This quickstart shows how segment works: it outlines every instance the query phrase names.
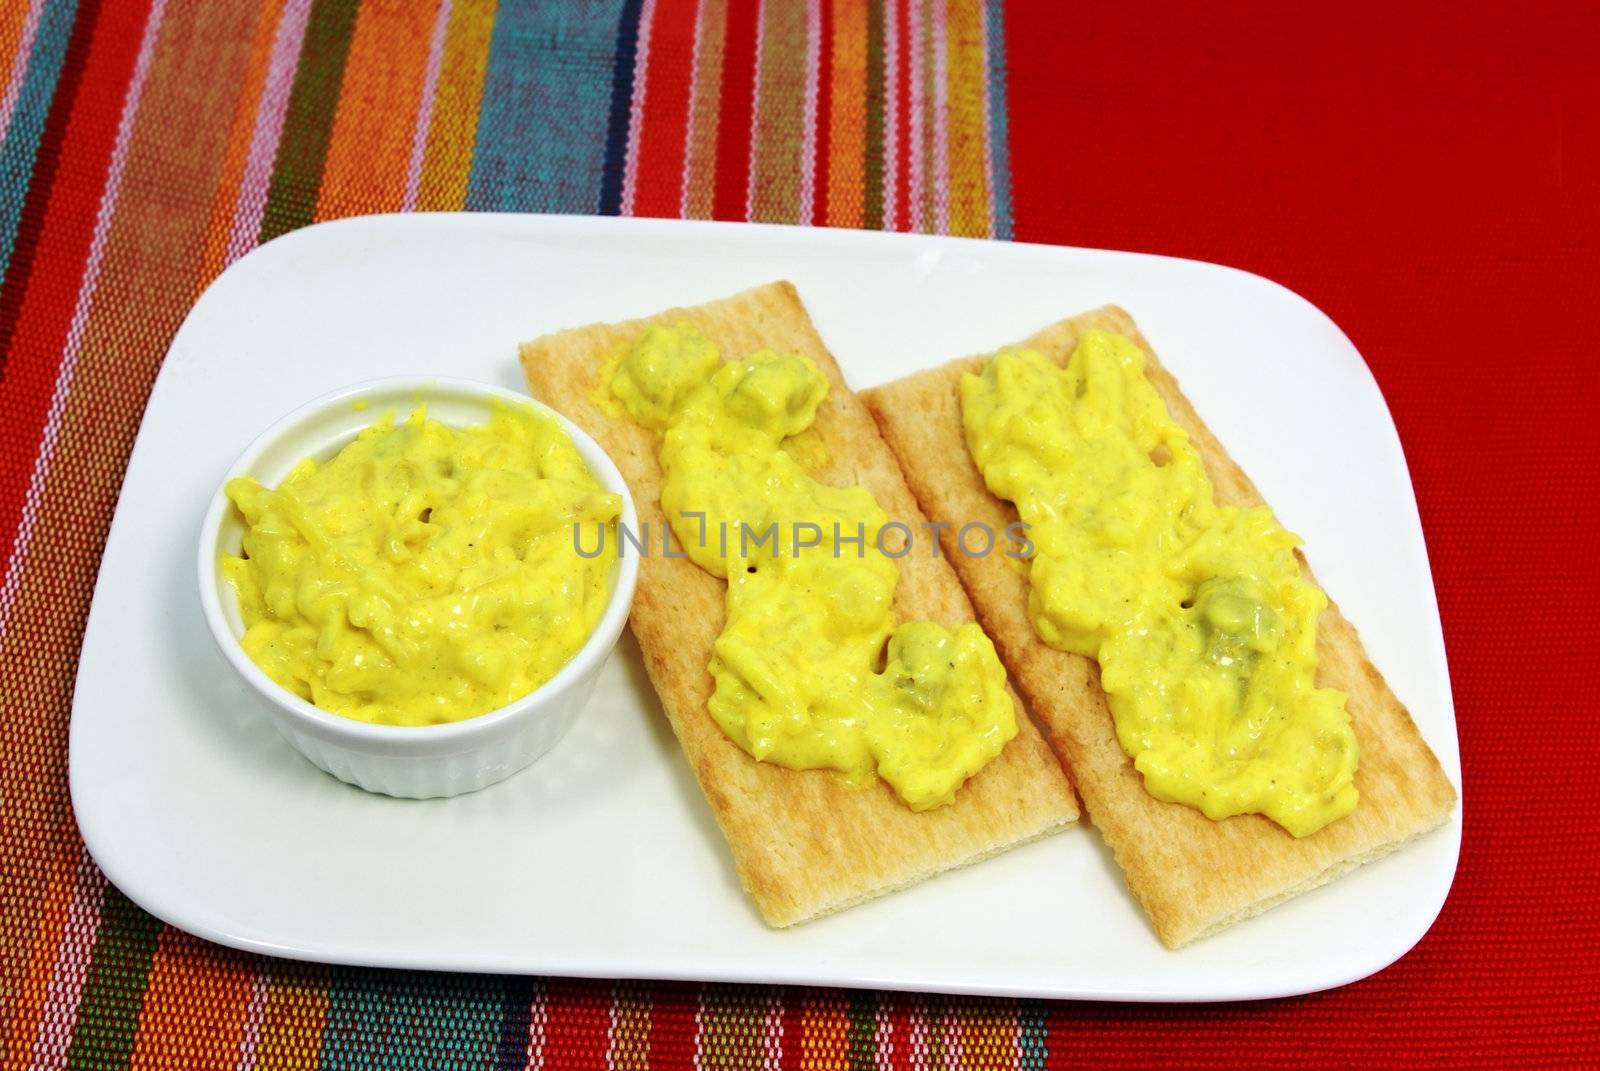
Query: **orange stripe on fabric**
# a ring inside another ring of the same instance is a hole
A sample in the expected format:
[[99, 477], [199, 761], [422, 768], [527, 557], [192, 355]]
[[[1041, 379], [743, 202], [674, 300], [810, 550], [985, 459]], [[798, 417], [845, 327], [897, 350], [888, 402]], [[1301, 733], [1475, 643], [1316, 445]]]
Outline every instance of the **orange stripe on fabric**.
[[805, 3], [763, 3], [761, 15], [756, 126], [751, 191], [751, 220], [758, 222], [795, 223], [799, 221], [805, 127], [807, 12]]
[[949, 234], [982, 238], [989, 235], [990, 220], [985, 117], [986, 77], [982, 14], [976, 0], [947, 0], [948, 169], [949, 173]]
[[851, 1060], [849, 998], [839, 991], [811, 991], [804, 1000], [799, 1018], [802, 1065], [810, 1071], [849, 1071]]
[[321, 220], [357, 214], [400, 210], [404, 205], [412, 142], [439, 2], [416, 2], [361, 4], [347, 57], [314, 219]]
[[214, 1068], [231, 1066], [237, 1059], [256, 961], [168, 927], [162, 931], [152, 963], [129, 1065], [131, 1069], [156, 1068]]
[[921, 78], [918, 88], [920, 98], [921, 138], [916, 150], [921, 156], [921, 195], [913, 220], [913, 228], [931, 234], [938, 232], [938, 177], [940, 169], [936, 156], [936, 125], [944, 119], [937, 109], [937, 54], [934, 36], [937, 26], [934, 9], [941, 0], [910, 0], [919, 6], [920, 35], [915, 45], [921, 56]]
[[725, 35], [727, 20], [727, 0], [702, 0], [697, 40], [697, 58], [690, 115], [683, 215], [691, 219], [708, 219], [712, 218], [715, 190], [716, 152]]
[[1019, 1027], [1018, 1006], [1014, 1001], [1003, 1001], [986, 998], [978, 998], [964, 1005], [965, 1012], [961, 1038], [962, 1044], [963, 1065], [967, 1067], [1006, 1068], [1018, 1066], [1017, 1032]]
[[30, 1050], [36, 1036], [54, 966], [66, 937], [65, 928], [76, 878], [76, 866], [54, 861], [49, 867], [50, 875], [45, 884], [46, 891], [40, 906], [37, 928], [26, 964], [14, 979], [6, 975], [0, 989], [0, 1013], [6, 1016], [5, 1030], [0, 1036], [0, 1055], [11, 1054], [18, 1056]]
[[201, 266], [201, 278], [212, 278], [225, 267], [228, 242], [256, 117], [268, 71], [277, 27], [283, 10], [284, 0], [266, 0], [261, 4], [252, 38], [245, 72], [222, 159], [220, 176], [212, 202]]
[[445, 52], [426, 147], [416, 208], [426, 211], [461, 211], [465, 206], [474, 144], [496, 10], [498, 0], [454, 0], [446, 33]]
[[[28, 14], [30, 6], [29, 0], [9, 0], [5, 5], [0, 5], [0, 92], [4, 89], [10, 78], [14, 63], [19, 61], [16, 52]], [[19, 62], [26, 62], [25, 58]]]
[[831, 116], [825, 117], [829, 125], [829, 158], [826, 223], [835, 226], [860, 228], [865, 224], [864, 203], [867, 77], [867, 32], [868, 5], [854, 0], [833, 0], [832, 72], [822, 72], [822, 76], [831, 78]]
[[610, 1071], [650, 1071], [651, 1000], [648, 982], [618, 982], [613, 991], [612, 1023], [608, 1059]]
[[323, 1034], [327, 1023], [329, 980], [328, 970], [316, 966], [274, 961], [266, 968], [272, 972], [268, 977], [266, 1004], [255, 1049], [255, 1067], [260, 1071], [301, 1071], [319, 1067]]

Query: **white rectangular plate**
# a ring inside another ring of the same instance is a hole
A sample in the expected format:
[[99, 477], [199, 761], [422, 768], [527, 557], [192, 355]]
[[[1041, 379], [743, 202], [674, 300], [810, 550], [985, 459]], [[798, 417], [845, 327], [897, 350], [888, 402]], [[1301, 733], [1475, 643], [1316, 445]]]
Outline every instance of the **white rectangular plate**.
[[1461, 819], [1391, 857], [1180, 953], [1162, 948], [1089, 825], [791, 931], [766, 929], [737, 885], [729, 854], [625, 636], [578, 727], [545, 760], [501, 785], [467, 797], [418, 803], [368, 795], [319, 772], [277, 737], [252, 694], [217, 653], [201, 619], [192, 565], [201, 513], [228, 464], [258, 432], [303, 401], [365, 377], [434, 373], [521, 387], [516, 342], [558, 329], [702, 302], [781, 277], [793, 280], [853, 386], [867, 386], [1020, 338], [1053, 321], [1110, 301], [1129, 309], [1199, 409], [1291, 529], [1304, 535], [1313, 564], [1459, 786], [1457, 739], [1440, 624], [1415, 502], [1394, 425], [1362, 358], [1338, 328], [1305, 300], [1257, 276], [1208, 264], [1134, 254], [912, 236], [757, 226], [506, 215], [374, 216], [299, 230], [241, 259], [205, 292], [178, 333], [153, 391], [114, 519], [84, 643], [71, 724], [71, 788], [79, 826], [93, 856], [119, 889], [166, 922], [216, 942], [276, 955], [350, 964], [475, 971], [835, 985], [1116, 1000], [1218, 1000], [1285, 995], [1335, 986], [1379, 970], [1409, 950], [1437, 916], [1455, 873]]

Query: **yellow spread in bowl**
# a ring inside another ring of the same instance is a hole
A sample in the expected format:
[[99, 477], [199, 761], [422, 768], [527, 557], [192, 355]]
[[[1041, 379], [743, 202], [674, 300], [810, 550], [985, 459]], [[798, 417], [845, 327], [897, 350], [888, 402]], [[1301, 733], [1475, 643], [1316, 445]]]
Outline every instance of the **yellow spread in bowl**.
[[529, 407], [498, 406], [484, 425], [456, 429], [429, 418], [420, 406], [400, 424], [389, 414], [365, 430], [326, 463], [306, 458], [272, 490], [248, 476], [229, 481], [225, 492], [246, 520], [242, 556], [223, 556], [220, 571], [235, 590], [247, 630], [241, 642], [246, 654], [274, 681], [324, 710], [361, 721], [421, 726], [471, 718], [518, 700], [551, 678], [582, 647], [603, 613], [610, 593], [618, 539], [610, 531], [598, 555], [579, 555], [576, 525], [589, 530], [584, 546], [596, 543], [595, 527], [615, 528], [622, 501], [600, 485], [559, 423]]

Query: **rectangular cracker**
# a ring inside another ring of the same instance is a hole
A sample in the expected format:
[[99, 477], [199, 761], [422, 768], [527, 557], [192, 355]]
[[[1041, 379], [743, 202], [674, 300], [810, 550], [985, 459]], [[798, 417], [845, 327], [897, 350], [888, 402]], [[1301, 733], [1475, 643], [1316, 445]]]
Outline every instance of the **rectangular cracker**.
[[[1192, 808], [1153, 799], [1118, 742], [1094, 661], [1053, 649], [1038, 638], [1028, 617], [1028, 578], [1015, 561], [999, 553], [976, 559], [958, 553], [945, 530], [951, 559], [1012, 677], [1067, 765], [1091, 820], [1100, 831], [1163, 942], [1172, 948], [1209, 935], [1388, 853], [1446, 820], [1455, 802], [1454, 790], [1406, 710], [1368, 659], [1356, 631], [1333, 604], [1320, 620], [1317, 684], [1345, 691], [1360, 750], [1358, 808], [1309, 837], [1297, 840], [1267, 818], [1251, 815], [1213, 822]], [[1018, 519], [1014, 507], [990, 494], [966, 447], [959, 395], [960, 376], [980, 368], [988, 355], [961, 360], [863, 393], [925, 513], [953, 523], [982, 521], [998, 532]], [[1263, 502], [1258, 491], [1203, 423], [1125, 311], [1108, 306], [1051, 326], [1023, 343], [1064, 366], [1083, 331], [1097, 327], [1127, 335], [1145, 351], [1148, 377], [1203, 457], [1219, 503], [1243, 507]]]
[[865, 484], [891, 519], [903, 520], [918, 533], [918, 545], [902, 559], [894, 606], [900, 620], [929, 619], [952, 627], [973, 619], [971, 604], [947, 562], [935, 556], [914, 499], [869, 413], [845, 383], [790, 283], [776, 283], [695, 308], [675, 309], [641, 320], [564, 331], [521, 345], [521, 360], [532, 394], [568, 416], [595, 438], [616, 462], [634, 495], [641, 525], [648, 523], [656, 551], [642, 560], [631, 623], [662, 704], [730, 847], [739, 878], [769, 925], [786, 926], [841, 909], [1053, 832], [1077, 817], [1077, 804], [1061, 766], [1018, 701], [1018, 736], [959, 791], [953, 805], [915, 814], [881, 781], [851, 789], [832, 771], [794, 771], [752, 759], [725, 736], [706, 710], [714, 684], [707, 668], [724, 621], [725, 584], [686, 559], [661, 556], [659, 436], [625, 417], [607, 415], [593, 398], [605, 361], [652, 324], [690, 324], [716, 345], [725, 359], [741, 358], [762, 349], [805, 355], [817, 363], [830, 385], [803, 452], [815, 478], [834, 485]]

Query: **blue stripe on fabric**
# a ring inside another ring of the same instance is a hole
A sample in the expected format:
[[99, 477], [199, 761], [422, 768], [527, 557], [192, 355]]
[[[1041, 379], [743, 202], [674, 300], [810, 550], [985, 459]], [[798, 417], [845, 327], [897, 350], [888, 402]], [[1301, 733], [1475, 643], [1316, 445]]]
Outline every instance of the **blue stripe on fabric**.
[[334, 1071], [416, 1068], [485, 1068], [493, 1065], [500, 1039], [502, 1016], [502, 988], [485, 982], [481, 976], [339, 968], [330, 983], [327, 1021], [322, 1037], [320, 1067]]
[[1018, 1033], [1017, 1042], [1020, 1071], [1045, 1071], [1049, 1054], [1048, 1044], [1047, 1009], [1042, 1001], [1025, 999], [1018, 1002]]
[[494, 1067], [495, 1071], [522, 1071], [528, 1064], [528, 1046], [534, 988], [534, 981], [527, 977], [506, 977], [501, 1012], [501, 1024]]
[[4, 280], [14, 250], [17, 232], [34, 167], [39, 144], [52, 102], [77, 12], [77, 0], [62, 0], [44, 4], [26, 71], [4, 142], [0, 146], [0, 281]]
[[990, 182], [993, 211], [993, 238], [1010, 240], [1013, 235], [1007, 96], [1007, 70], [1003, 0], [986, 0], [986, 23], [988, 62], [987, 72], [991, 169]]
[[466, 202], [468, 210], [595, 213], [599, 210], [613, 89], [618, 27], [624, 0], [578, 0], [569, 4], [501, 4], [495, 19]]
[[613, 66], [612, 92], [600, 198], [600, 213], [607, 215], [617, 215], [621, 212], [627, 150], [629, 139], [637, 54], [643, 0], [624, 0], [617, 38], [616, 54]]

